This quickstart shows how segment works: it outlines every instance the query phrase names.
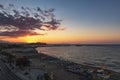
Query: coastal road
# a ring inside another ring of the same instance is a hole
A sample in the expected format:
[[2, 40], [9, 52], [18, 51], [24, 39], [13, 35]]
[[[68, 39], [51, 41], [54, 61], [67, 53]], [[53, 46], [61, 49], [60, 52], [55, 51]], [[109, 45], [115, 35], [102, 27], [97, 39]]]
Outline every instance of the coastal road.
[[2, 63], [4, 62], [0, 60], [0, 80], [23, 80], [21, 79], [17, 76], [7, 67], [5, 63]]

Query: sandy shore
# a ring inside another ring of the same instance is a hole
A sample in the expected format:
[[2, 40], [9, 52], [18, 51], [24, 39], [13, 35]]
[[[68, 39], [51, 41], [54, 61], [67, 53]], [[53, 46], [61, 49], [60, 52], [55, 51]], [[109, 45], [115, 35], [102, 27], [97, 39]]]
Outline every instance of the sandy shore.
[[[80, 74], [76, 74], [72, 72], [66, 70], [64, 66], [65, 64], [66, 66], [66, 63], [62, 65], [60, 65], [61, 63], [62, 62], [64, 63], [65, 61], [60, 61], [60, 60], [55, 58], [55, 60], [56, 61], [48, 60], [45, 59], [44, 61], [43, 58], [48, 58], [48, 59], [51, 58], [49, 59], [53, 58], [54, 59], [53, 57], [46, 55], [42, 53], [37, 54], [36, 51], [33, 49], [32, 53], [28, 54], [30, 53], [27, 53], [26, 49], [25, 52], [23, 50], [23, 48], [19, 49], [18, 50], [16, 49], [12, 50], [14, 49], [11, 49], [6, 51], [11, 51], [11, 53], [14, 52], [14, 56], [15, 55], [19, 57], [21, 54], [21, 56], [25, 56], [32, 60], [32, 65], [33, 67], [37, 67], [40, 68], [46, 72], [50, 75], [51, 73], [54, 74], [55, 80], [83, 80], [78, 78], [80, 78]], [[112, 76], [110, 80], [120, 80], [120, 73], [114, 72], [115, 71], [110, 71], [112, 74]], [[97, 69], [92, 66], [90, 66], [78, 64], [73, 63], [72, 66], [75, 65], [82, 66], [81, 70], [82, 69]], [[60, 63], [55, 63], [58, 61]], [[23, 52], [21, 52], [20, 53], [21, 49]], [[32, 50], [31, 47], [30, 50]], [[17, 53], [15, 52], [19, 52]], [[68, 65], [67, 67], [69, 67]], [[97, 78], [96, 80], [98, 80]], [[34, 52], [35, 51], [35, 54]], [[71, 68], [71, 65], [70, 66]], [[106, 73], [106, 70], [105, 71]]]
[[5, 51], [10, 52], [14, 55], [16, 55], [16, 57], [26, 56], [27, 57], [30, 59], [32, 59], [32, 67], [41, 68], [41, 70], [43, 70], [49, 74], [50, 76], [51, 72], [55, 75], [55, 79], [58, 80], [79, 80], [79, 76], [70, 72], [67, 71], [61, 66], [56, 63], [49, 62], [47, 61], [43, 61], [41, 60], [41, 56], [43, 56], [43, 54], [36, 54], [36, 50], [35, 53], [34, 52], [33, 54], [34, 50], [33, 48], [29, 48], [29, 50], [27, 49], [29, 51], [30, 50], [31, 51], [32, 49], [32, 53], [29, 52], [28, 54], [25, 48], [14, 48], [12, 49], [5, 49]]
[[51, 71], [52, 72], [53, 72], [55, 76], [56, 80], [79, 80], [79, 76], [70, 72], [68, 72], [59, 65], [54, 63], [51, 63], [46, 61], [42, 61], [38, 59], [32, 59], [33, 61], [33, 65], [37, 67], [40, 67], [48, 72], [50, 76]]
[[[71, 72], [68, 72], [63, 65], [59, 65], [59, 63], [54, 63], [57, 61], [53, 62], [55, 61], [51, 62], [51, 59], [50, 61], [48, 60], [41, 60], [42, 56], [52, 57], [47, 55], [40, 53], [42, 54], [38, 54], [38, 56], [32, 58], [33, 62], [33, 65], [37, 67], [41, 67], [41, 69], [45, 70], [50, 74], [52, 71], [55, 75], [56, 80], [82, 80], [78, 78], [80, 78], [80, 76], [81, 75], [77, 74]], [[105, 69], [104, 72], [104, 73], [109, 72], [112, 74], [110, 80], [120, 80], [120, 73], [119, 73]], [[100, 69], [92, 66], [83, 65], [74, 63], [71, 65], [75, 65], [73, 64], [77, 65], [82, 66], [83, 69]], [[63, 62], [65, 61], [61, 61], [59, 62]], [[59, 60], [60, 59], [56, 60], [59, 61]], [[97, 78], [96, 80], [98, 80]], [[101, 78], [100, 80], [102, 80]]]

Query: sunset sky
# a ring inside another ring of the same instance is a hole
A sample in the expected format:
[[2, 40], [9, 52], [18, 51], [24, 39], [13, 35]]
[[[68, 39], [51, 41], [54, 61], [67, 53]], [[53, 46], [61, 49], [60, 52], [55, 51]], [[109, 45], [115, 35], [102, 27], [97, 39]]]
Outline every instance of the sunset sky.
[[[61, 21], [62, 19], [61, 24], [57, 29], [51, 28], [51, 30], [40, 30], [36, 29], [35, 32], [35, 33], [28, 32], [30, 31], [24, 31], [24, 27], [19, 25], [18, 27], [22, 27], [19, 29], [23, 29], [23, 31], [20, 30], [21, 34], [17, 35], [18, 33], [19, 32], [13, 33], [18, 36], [13, 36], [14, 35], [10, 33], [12, 32], [4, 32], [3, 34], [3, 27], [2, 28], [0, 31], [0, 40], [2, 40], [12, 42], [25, 42], [29, 43], [36, 42], [57, 43], [99, 43], [120, 43], [120, 0], [0, 0], [0, 6], [8, 6], [8, 4], [14, 4], [15, 8], [19, 10], [20, 7], [22, 6], [32, 8], [40, 7], [41, 9], [46, 10], [52, 8], [54, 8], [55, 9], [54, 14], [56, 15], [55, 18], [59, 20], [60, 19]], [[1, 23], [0, 22], [0, 26], [1, 26], [5, 26]], [[25, 29], [27, 30], [29, 28]]]

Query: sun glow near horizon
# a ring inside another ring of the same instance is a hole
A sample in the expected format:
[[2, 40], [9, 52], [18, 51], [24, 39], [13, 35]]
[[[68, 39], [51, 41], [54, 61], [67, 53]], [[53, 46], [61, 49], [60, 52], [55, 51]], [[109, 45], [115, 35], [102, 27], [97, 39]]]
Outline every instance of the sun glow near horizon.
[[[17, 42], [32, 43], [42, 42], [50, 44], [55, 44], [66, 43], [70, 44], [69, 43], [75, 44], [73, 43], [77, 44], [82, 43], [120, 43], [120, 39], [119, 35], [117, 31], [115, 33], [115, 31], [113, 32], [110, 28], [109, 31], [105, 32], [106, 31], [99, 31], [99, 29], [91, 29], [85, 28], [88, 26], [79, 26], [79, 28], [75, 29], [77, 28], [69, 27], [68, 29], [68, 27], [64, 30], [47, 31], [43, 32], [44, 31], [37, 30], [34, 32], [41, 33], [44, 35], [39, 35], [31, 36], [33, 35], [28, 35], [21, 37], [1, 37], [0, 35], [0, 39], [3, 40], [11, 42]], [[61, 26], [65, 27], [63, 26], [66, 26], [62, 24]], [[103, 29], [106, 30], [108, 29]], [[71, 24], [70, 26], [72, 26]]]
[[[42, 42], [50, 44], [58, 44], [63, 43], [74, 44], [87, 43], [85, 44], [90, 43], [120, 43], [120, 38], [118, 36], [120, 35], [116, 33], [113, 34], [115, 35], [110, 34], [112, 35], [106, 33], [100, 32], [96, 31], [98, 32], [93, 32], [93, 31], [89, 29], [90, 30], [84, 29], [80, 29], [76, 30], [75, 28], [67, 28], [66, 30], [58, 31], [60, 30], [53, 31], [49, 31], [47, 32], [43, 35], [29, 36], [31, 35], [27, 36], [29, 35], [21, 37], [9, 37], [1, 38], [1, 40], [3, 40], [11, 42], [20, 42], [29, 43], [33, 43]], [[39, 32], [41, 32], [40, 30]]]
[[11, 42], [20, 42], [29, 43], [33, 43], [42, 42], [50, 44], [65, 43], [70, 43], [74, 44], [75, 42], [75, 44], [84, 43], [108, 43], [106, 42], [111, 43], [115, 43], [113, 42], [117, 43], [120, 42], [120, 38], [118, 38], [118, 35], [114, 36], [103, 35], [89, 34], [89, 35], [74, 31], [71, 32], [70, 30], [67, 30], [63, 31], [54, 31], [48, 32], [49, 33], [45, 35], [29, 36], [19, 37], [15, 38], [13, 37], [7, 37], [0, 40], [3, 40]]
[[35, 36], [26, 36], [25, 38], [25, 42], [28, 43], [34, 43], [39, 42], [37, 37]]

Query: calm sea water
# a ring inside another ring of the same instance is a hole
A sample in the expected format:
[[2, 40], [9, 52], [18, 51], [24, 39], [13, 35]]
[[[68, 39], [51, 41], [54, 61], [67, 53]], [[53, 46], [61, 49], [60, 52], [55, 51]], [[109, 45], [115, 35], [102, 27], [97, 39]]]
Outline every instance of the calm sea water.
[[64, 47], [41, 47], [37, 48], [38, 52], [42, 52], [49, 55], [63, 59], [71, 61], [78, 63], [86, 63], [90, 64], [94, 66], [107, 66], [107, 68], [115, 71], [120, 72], [120, 46], [66, 46]]

